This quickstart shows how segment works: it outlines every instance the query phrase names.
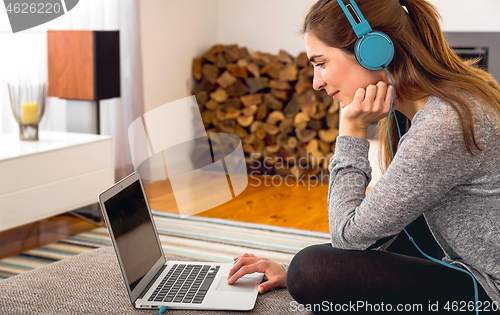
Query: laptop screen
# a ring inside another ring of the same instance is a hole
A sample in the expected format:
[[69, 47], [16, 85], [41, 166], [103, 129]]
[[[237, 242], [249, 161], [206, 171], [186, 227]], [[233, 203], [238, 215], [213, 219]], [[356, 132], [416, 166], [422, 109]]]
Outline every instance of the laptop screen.
[[157, 240], [155, 231], [140, 182], [137, 180], [104, 203], [114, 237], [116, 241], [116, 245], [131, 292], [163, 254]]

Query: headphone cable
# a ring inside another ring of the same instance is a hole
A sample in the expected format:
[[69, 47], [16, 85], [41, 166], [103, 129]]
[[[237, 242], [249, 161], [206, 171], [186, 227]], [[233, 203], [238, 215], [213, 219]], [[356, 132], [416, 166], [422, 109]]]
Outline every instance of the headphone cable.
[[[440, 260], [434, 258], [428, 255], [421, 250], [417, 245], [411, 236], [406, 229], [403, 229], [409, 239], [420, 253], [425, 257], [430, 260], [438, 263], [445, 266], [465, 273], [471, 276], [473, 281], [474, 286], [475, 300], [475, 307], [476, 315], [480, 314], [479, 313], [478, 306], [479, 303], [478, 298], [478, 291], [477, 282], [473, 275], [468, 271], [463, 269], [444, 262]], [[395, 121], [396, 121], [397, 129], [399, 136], [399, 141], [401, 138], [401, 133], [399, 124], [396, 116], [393, 112], [393, 105], [395, 93], [395, 89], [394, 84], [392, 77], [386, 67], [382, 68], [384, 69], [390, 78], [393, 89], [392, 90], [392, 95], [390, 108], [387, 125], [390, 148], [391, 150], [392, 160], [394, 160], [394, 154], [391, 139], [390, 126], [391, 113], [393, 113]]]

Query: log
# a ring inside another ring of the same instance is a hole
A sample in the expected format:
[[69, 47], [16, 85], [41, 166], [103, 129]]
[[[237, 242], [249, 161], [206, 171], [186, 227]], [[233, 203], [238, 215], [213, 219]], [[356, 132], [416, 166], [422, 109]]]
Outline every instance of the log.
[[255, 104], [251, 104], [253, 105], [245, 106], [242, 110], [242, 114], [245, 116], [253, 116], [257, 111], [257, 105]]
[[236, 118], [238, 124], [243, 127], [248, 127], [252, 124], [254, 120], [254, 116], [252, 115], [250, 116], [240, 116]]
[[287, 149], [295, 149], [297, 147], [298, 143], [298, 141], [296, 137], [290, 136], [292, 137], [289, 137], [287, 142], [286, 145]]
[[303, 68], [309, 66], [309, 60], [306, 52], [302, 52], [300, 53], [299, 53], [295, 60], [295, 64], [300, 68]]
[[202, 73], [203, 75], [210, 83], [215, 84], [218, 77], [220, 73], [219, 69], [215, 66], [216, 65], [205, 63], [202, 68]]
[[332, 128], [338, 129], [339, 127], [339, 112], [337, 112], [333, 114], [327, 114], [326, 117], [326, 123], [327, 127]]
[[228, 96], [233, 96], [238, 97], [247, 94], [249, 91], [248, 87], [240, 80], [237, 80], [235, 83], [228, 87], [226, 93], [227, 91]]
[[225, 90], [224, 89], [219, 87], [217, 90], [211, 93], [210, 94], [210, 98], [220, 103], [225, 102], [228, 98], [228, 96]]
[[279, 80], [280, 78], [280, 73], [281, 71], [285, 66], [276, 59], [261, 68], [260, 73], [262, 74], [266, 74], [270, 77], [275, 80]]
[[235, 129], [234, 134], [240, 138], [240, 139], [244, 139], [244, 138], [248, 137], [249, 134], [248, 133], [245, 129], [238, 125], [235, 125]]
[[264, 129], [267, 134], [271, 135], [275, 135], [279, 133], [279, 127], [275, 125], [267, 123], [266, 122], [263, 126]]
[[313, 87], [312, 82], [310, 79], [299, 76], [298, 82], [296, 83], [294, 88], [295, 90], [298, 94], [302, 94]]
[[308, 90], [308, 91], [302, 94], [299, 98], [300, 106], [302, 111], [306, 113], [309, 117], [313, 115], [317, 112], [318, 106], [318, 100], [313, 90]]
[[259, 92], [264, 89], [269, 87], [269, 80], [268, 78], [260, 77], [250, 77], [245, 79], [245, 82], [249, 89], [249, 93], [252, 94]]
[[284, 110], [284, 113], [286, 117], [293, 117], [299, 112], [300, 108], [299, 96], [298, 94], [294, 94], [292, 98], [287, 105]]
[[236, 64], [238, 67], [245, 68], [249, 65], [249, 60], [246, 58], [241, 58], [237, 60]]
[[254, 142], [256, 138], [255, 135], [256, 134], [250, 133], [246, 138], [242, 139], [242, 143], [246, 143], [250, 144]]
[[242, 107], [242, 105], [239, 99], [240, 98], [234, 97], [228, 97], [228, 99], [222, 104], [228, 107], [231, 107], [235, 109], [241, 109]]
[[292, 87], [289, 82], [280, 80], [271, 80], [269, 86], [272, 88], [280, 90], [291, 90], [292, 88]]
[[258, 107], [257, 111], [255, 115], [255, 119], [262, 121], [264, 120], [268, 113], [268, 110], [265, 104], [260, 104]]
[[194, 92], [196, 100], [198, 105], [202, 105], [203, 104], [207, 101], [209, 97], [208, 92], [204, 91], [197, 91], [195, 94]]
[[250, 132], [253, 134], [255, 134], [258, 129], [261, 129], [264, 123], [261, 121], [256, 120], [256, 121], [253, 122], [250, 127]]
[[260, 77], [260, 70], [259, 66], [255, 63], [249, 63], [247, 67], [245, 68], [255, 77]]
[[216, 127], [222, 131], [228, 133], [233, 133], [235, 132], [236, 122], [235, 120], [230, 120], [220, 121], [216, 119], [213, 123], [215, 127]]
[[285, 100], [285, 101], [289, 100], [289, 91], [285, 90], [271, 89], [271, 94], [277, 99]]
[[321, 130], [318, 132], [319, 138], [323, 141], [327, 143], [331, 143], [335, 141], [335, 140], [339, 134], [339, 130], [334, 128], [331, 128], [327, 130]]
[[219, 103], [218, 103], [214, 100], [213, 99], [209, 99], [207, 102], [206, 101], [204, 105], [209, 111], [213, 111], [216, 110], [219, 105]]
[[222, 54], [218, 53], [220, 54], [216, 54], [216, 59], [215, 66], [219, 68], [225, 68], [227, 66], [228, 62], [225, 57]]
[[277, 56], [277, 59], [281, 62], [285, 64], [291, 64], [294, 62], [294, 58], [289, 54], [285, 51], [284, 50], [280, 50]]
[[272, 145], [266, 146], [265, 150], [268, 152], [274, 154], [272, 153], [276, 153], [278, 152], [280, 148], [280, 144], [278, 143]]
[[273, 110], [267, 117], [266, 122], [270, 124], [276, 125], [279, 122], [284, 120], [285, 118], [285, 117], [282, 111], [277, 110]]
[[319, 144], [319, 148], [322, 153], [322, 154], [326, 156], [327, 154], [331, 153], [331, 148], [330, 144], [320, 140], [321, 141], [318, 141]]
[[339, 102], [335, 101], [333, 101], [332, 103], [331, 101], [330, 107], [329, 105], [328, 112], [329, 114], [333, 114], [338, 112], [340, 108], [340, 106]]
[[237, 79], [236, 78], [236, 77], [232, 75], [229, 71], [225, 71], [223, 74], [218, 77], [216, 81], [218, 85], [225, 89], [229, 86], [235, 83]]
[[265, 139], [266, 135], [266, 133], [264, 129], [257, 129], [255, 133], [256, 138], [261, 140]]
[[317, 131], [319, 131], [321, 128], [322, 130], [322, 122], [320, 120], [312, 119], [308, 122], [307, 128]]
[[317, 112], [313, 114], [310, 115], [311, 119], [321, 120], [326, 117], [327, 113], [326, 109], [319, 107], [318, 106]]
[[202, 77], [203, 73], [202, 72], [203, 62], [202, 58], [194, 58], [192, 68], [193, 74], [196, 80], [200, 81]]
[[218, 85], [210, 83], [204, 76], [201, 81], [197, 83], [195, 87], [192, 91], [193, 95], [194, 94], [199, 91], [205, 91], [210, 92], [216, 89]]
[[217, 120], [222, 121], [229, 120], [233, 120], [241, 115], [241, 111], [233, 108], [232, 107], [228, 107], [224, 105], [220, 105], [215, 112], [215, 113]]
[[281, 133], [290, 134], [292, 131], [293, 133], [293, 118], [285, 117], [286, 118], [282, 120], [279, 126], [280, 127], [280, 131]]
[[238, 65], [236, 64], [228, 64], [227, 67], [227, 71], [229, 71], [234, 77], [243, 79], [248, 78], [248, 72], [246, 68]]
[[240, 97], [240, 101], [242, 102], [244, 106], [257, 105], [258, 105], [262, 104], [263, 100], [262, 94], [248, 94], [250, 95], [245, 95]]
[[[298, 70], [296, 66], [297, 65], [291, 64], [289, 65], [288, 65], [279, 71], [278, 76], [279, 80], [284, 81], [297, 81]], [[273, 77], [273, 78], [277, 79], [274, 77]]]
[[307, 126], [310, 120], [309, 116], [306, 114], [308, 113], [300, 112], [294, 117], [293, 126], [297, 129], [305, 129]]
[[213, 111], [203, 111], [201, 114], [202, 120], [204, 124], [205, 128], [206, 127], [210, 125], [214, 122], [215, 118], [215, 112]]
[[261, 67], [263, 67], [270, 63], [274, 58], [271, 54], [265, 53], [258, 51], [256, 51], [250, 54], [251, 57], [254, 62]]
[[316, 137], [317, 133], [316, 131], [308, 129], [300, 129], [296, 128], [295, 131], [296, 136], [299, 141], [303, 143], [307, 143]]
[[265, 94], [264, 97], [264, 104], [267, 108], [275, 110], [282, 110], [283, 108], [283, 103], [275, 98], [272, 94]]

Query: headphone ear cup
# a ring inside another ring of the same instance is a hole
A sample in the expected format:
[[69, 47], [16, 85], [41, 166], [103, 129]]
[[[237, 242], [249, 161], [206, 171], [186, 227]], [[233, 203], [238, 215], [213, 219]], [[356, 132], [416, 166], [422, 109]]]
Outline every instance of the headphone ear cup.
[[394, 57], [394, 46], [390, 38], [385, 33], [374, 31], [375, 32], [370, 32], [357, 40], [355, 47], [355, 55], [359, 63], [365, 68], [369, 70], [380, 70], [388, 66]]

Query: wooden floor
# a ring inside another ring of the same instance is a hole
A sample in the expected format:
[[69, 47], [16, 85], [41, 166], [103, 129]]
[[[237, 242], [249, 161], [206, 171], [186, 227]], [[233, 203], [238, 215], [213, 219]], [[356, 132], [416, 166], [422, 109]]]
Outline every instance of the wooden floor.
[[[303, 181], [287, 180], [286, 182], [280, 177], [249, 176], [248, 186], [242, 193], [226, 203], [209, 210], [196, 214], [199, 216], [220, 218], [239, 221], [272, 225], [318, 231], [328, 232], [327, 201], [328, 183], [320, 183]], [[151, 208], [169, 212], [178, 212], [171, 185], [168, 181], [156, 181], [145, 188]]]
[[[199, 216], [212, 217], [240, 221], [326, 232], [328, 231], [327, 206], [327, 198], [328, 184], [312, 182], [289, 180], [285, 181], [279, 177], [271, 177], [249, 176], [248, 186], [242, 193], [231, 200], [212, 209], [196, 214]], [[27, 250], [58, 241], [79, 233], [93, 229], [96, 226], [70, 215], [62, 215], [0, 233], [0, 258], [16, 255]], [[172, 188], [168, 181], [157, 181], [145, 187], [151, 209], [155, 209], [169, 212], [178, 212]]]
[[57, 216], [5, 231], [0, 233], [0, 259], [11, 256], [16, 255], [28, 250], [39, 247], [65, 239], [73, 235], [88, 231], [95, 228], [95, 226], [71, 215], [67, 214]]

